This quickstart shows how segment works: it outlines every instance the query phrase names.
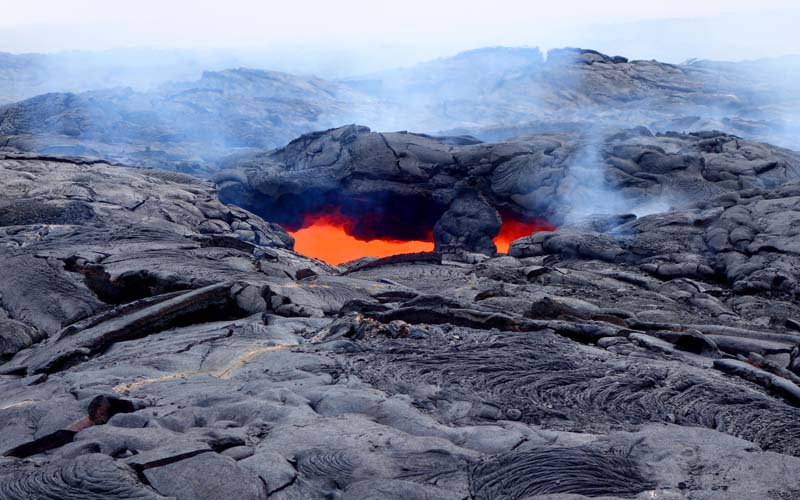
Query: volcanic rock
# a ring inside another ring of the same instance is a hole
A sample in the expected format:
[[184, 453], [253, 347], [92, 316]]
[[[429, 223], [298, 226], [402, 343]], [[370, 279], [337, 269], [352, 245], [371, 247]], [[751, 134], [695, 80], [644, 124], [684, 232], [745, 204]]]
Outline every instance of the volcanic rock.
[[[720, 133], [654, 135], [643, 132], [610, 135], [601, 143], [583, 135], [539, 135], [508, 142], [453, 146], [444, 138], [405, 133], [377, 133], [356, 125], [303, 136], [281, 149], [237, 159], [215, 177], [222, 201], [233, 203], [287, 227], [299, 227], [307, 214], [324, 213], [334, 207], [353, 221], [352, 235], [365, 239], [386, 238], [421, 241], [432, 230], [437, 250], [494, 253], [492, 241], [503, 219], [544, 220], [557, 225], [574, 224], [591, 209], [596, 213], [636, 212], [645, 214], [699, 201], [719, 198], [716, 210], [732, 209], [731, 216], [741, 211], [735, 197], [749, 196], [752, 189], [773, 189], [800, 177], [800, 154]], [[553, 248], [547, 253], [579, 252], [590, 258], [618, 259], [622, 252], [606, 232], [630, 219], [619, 217], [593, 218], [598, 235], [562, 233], [546, 240]], [[750, 226], [746, 224], [728, 229], [739, 248], [754, 241]], [[730, 239], [721, 227], [709, 236], [709, 244], [726, 248]], [[655, 271], [676, 276], [686, 271], [665, 265]], [[706, 273], [707, 268], [694, 268], [696, 274]], [[692, 224], [702, 223], [695, 214]], [[701, 217], [715, 218], [711, 212]]]
[[[284, 149], [258, 156], [219, 179], [220, 196], [246, 208], [221, 203], [212, 184], [183, 175], [60, 157], [9, 154], [0, 159], [0, 187], [6, 195], [1, 209], [0, 323], [3, 352], [0, 373], [0, 451], [19, 449], [44, 438], [48, 446], [0, 459], [0, 495], [3, 499], [164, 498], [442, 498], [791, 498], [800, 492], [800, 412], [796, 386], [799, 255], [794, 242], [800, 190], [795, 153], [721, 134], [642, 136], [609, 139], [600, 157], [627, 160], [635, 182], [611, 184], [635, 202], [643, 191], [669, 190], [687, 196], [675, 209], [636, 218], [628, 215], [562, 219], [557, 230], [523, 237], [510, 245], [513, 256], [498, 256], [483, 245], [507, 210], [556, 219], [570, 199], [535, 198], [544, 211], [531, 211], [527, 174], [539, 172], [546, 192], [557, 192], [576, 146], [567, 137], [536, 137], [521, 142], [463, 145], [415, 134], [378, 134], [350, 126], [301, 138]], [[279, 217], [278, 204], [286, 208], [286, 221], [314, 208], [319, 198], [357, 216], [361, 199], [401, 207], [387, 226], [362, 228], [378, 232], [434, 207], [437, 211], [407, 233], [446, 228], [456, 249], [488, 253], [472, 261], [455, 252], [401, 256], [334, 267], [291, 252], [292, 240], [280, 227], [245, 209]], [[127, 401], [124, 413], [112, 405], [92, 401]], [[764, 158], [781, 166], [762, 169]]]
[[[199, 79], [190, 80], [198, 68], [187, 71], [159, 60], [155, 69], [133, 71], [133, 83], [146, 82], [147, 91], [130, 89], [118, 60], [111, 68], [83, 70], [69, 55], [0, 55], [0, 113], [0, 146], [45, 154], [66, 154], [98, 157], [105, 160], [210, 175], [223, 156], [277, 147], [299, 135], [352, 122], [365, 123], [382, 130], [414, 129], [434, 133], [448, 129], [447, 145], [474, 145], [475, 137], [493, 142], [529, 134], [584, 132], [598, 136], [600, 131], [641, 125], [657, 132], [719, 130], [797, 149], [798, 105], [794, 84], [800, 72], [797, 58], [730, 63], [697, 60], [678, 65], [649, 60], [630, 60], [585, 49], [555, 49], [546, 58], [538, 49], [497, 47], [474, 50], [411, 67], [335, 81], [264, 70], [240, 68], [204, 72]], [[400, 167], [410, 175], [417, 175], [415, 166], [400, 161]], [[189, 80], [165, 83], [168, 78]]]
[[496, 210], [478, 193], [471, 192], [469, 193], [457, 193], [453, 201], [434, 226], [433, 234], [437, 244], [436, 250], [445, 253], [449, 253], [465, 251], [470, 252], [492, 254], [496, 249], [491, 237], [499, 232], [502, 220]]
[[205, 71], [197, 81], [164, 83], [150, 90], [138, 91], [124, 87], [73, 93], [56, 92], [43, 94], [0, 108], [0, 133], [4, 138], [4, 146], [32, 152], [100, 157], [108, 161], [119, 161], [195, 173], [213, 172], [212, 164], [218, 159], [240, 149], [277, 147], [304, 132], [336, 125], [371, 113], [357, 113], [356, 108], [370, 104], [372, 99], [333, 82], [276, 72], [240, 68], [221, 71]]

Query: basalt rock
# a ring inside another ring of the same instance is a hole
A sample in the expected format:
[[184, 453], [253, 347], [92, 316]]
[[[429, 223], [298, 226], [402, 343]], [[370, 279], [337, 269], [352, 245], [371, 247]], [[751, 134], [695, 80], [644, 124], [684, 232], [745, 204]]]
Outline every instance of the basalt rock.
[[618, 452], [594, 450], [590, 448], [568, 448], [548, 447], [501, 455], [478, 465], [472, 472], [471, 482], [476, 499], [511, 498], [520, 499], [558, 493], [569, 493], [592, 497], [607, 495], [633, 495], [652, 488], [654, 484], [646, 479], [638, 464]]
[[[190, 177], [58, 157], [11, 155], [0, 160], [0, 188], [6, 194], [0, 238], [0, 340], [0, 452], [0, 496], [5, 500], [111, 498], [441, 499], [628, 498], [793, 498], [800, 490], [800, 411], [798, 407], [797, 254], [794, 242], [800, 190], [787, 167], [779, 178], [752, 171], [757, 187], [713, 189], [674, 210], [642, 216], [593, 216], [515, 241], [509, 255], [469, 260], [457, 252], [412, 254], [331, 267], [291, 252], [291, 240], [280, 228], [243, 209], [220, 203], [211, 184]], [[514, 182], [514, 171], [536, 172], [529, 162], [545, 161], [558, 172], [560, 147], [542, 139], [526, 144], [467, 145], [407, 134], [383, 135], [352, 128], [305, 137], [278, 154], [308, 162], [261, 174], [260, 191], [248, 194], [268, 208], [288, 189], [303, 195], [302, 177], [321, 190], [340, 185], [366, 196], [376, 186], [407, 210], [441, 208], [428, 230], [440, 220], [456, 243], [474, 251], [485, 244], [505, 208], [527, 199], [524, 175]], [[643, 180], [661, 188], [678, 172], [702, 171], [696, 159], [665, 160], [654, 152]], [[434, 190], [426, 176], [444, 165], [453, 172], [473, 170], [458, 188], [449, 176]], [[641, 141], [677, 141], [689, 148], [708, 137], [644, 137]], [[473, 206], [487, 216], [461, 232], [456, 230]], [[409, 204], [408, 192], [430, 200], [422, 207]], [[539, 153], [508, 153], [511, 147], [540, 148]], [[724, 167], [706, 165], [708, 177]], [[497, 166], [516, 160], [495, 177]], [[223, 192], [237, 183], [220, 180]]]
[[214, 171], [214, 162], [234, 151], [276, 147], [303, 133], [351, 121], [356, 114], [367, 117], [373, 100], [334, 82], [277, 72], [241, 68], [221, 71], [205, 71], [198, 80], [166, 83], [139, 92], [130, 88], [88, 89], [83, 92], [69, 93], [64, 90], [28, 97], [22, 101], [0, 107], [0, 136], [4, 138], [3, 145], [31, 152], [99, 157], [108, 160], [197, 174], [207, 174]]
[[39, 330], [18, 321], [10, 320], [5, 320], [0, 320], [0, 359], [6, 359], [12, 356], [22, 349], [28, 347], [44, 339], [44, 334]]
[[[560, 258], [584, 258], [638, 265], [641, 270], [663, 280], [679, 278], [725, 280], [738, 292], [769, 291], [791, 297], [797, 296], [800, 265], [794, 248], [797, 232], [794, 222], [800, 212], [800, 184], [792, 180], [775, 189], [753, 189], [736, 193], [734, 205], [730, 195], [722, 195], [693, 205], [691, 209], [643, 217], [614, 227], [612, 235], [566, 228], [550, 233], [538, 233], [513, 242], [508, 254], [518, 257], [556, 256]], [[692, 294], [701, 291], [692, 285], [680, 293]]]
[[102, 454], [89, 454], [75, 459], [35, 469], [22, 468], [7, 464], [5, 470], [0, 470], [0, 490], [5, 498], [81, 498], [89, 500], [123, 499], [154, 500], [169, 498], [158, 494], [152, 489], [142, 484], [135, 475], [134, 471], [110, 457]]
[[[494, 254], [492, 241], [503, 221], [539, 219], [560, 226], [576, 224], [586, 214], [629, 212], [643, 214], [659, 212], [704, 200], [720, 199], [716, 206], [740, 210], [735, 197], [754, 189], [772, 190], [800, 178], [800, 157], [794, 152], [720, 133], [657, 134], [639, 130], [595, 136], [590, 134], [539, 134], [505, 142], [456, 145], [446, 138], [406, 133], [375, 133], [364, 127], [354, 125], [302, 136], [283, 148], [231, 160], [215, 178], [223, 202], [236, 204], [284, 226], [299, 228], [305, 216], [337, 210], [354, 222], [350, 233], [362, 239], [425, 239], [432, 230], [437, 249], [447, 252], [460, 251]], [[595, 228], [603, 242], [575, 241], [560, 235], [549, 243], [613, 260], [621, 256], [607, 234], [613, 226], [629, 222], [620, 216], [609, 216], [581, 223]], [[730, 238], [723, 232], [709, 233], [711, 245], [752, 245], [753, 228], [742, 224]], [[667, 266], [654, 269], [666, 276], [684, 272]], [[697, 275], [707, 272], [705, 267], [694, 270]]]
[[491, 238], [499, 232], [501, 224], [500, 216], [494, 208], [479, 194], [471, 192], [458, 195], [434, 226], [433, 234], [437, 244], [437, 251], [445, 253], [462, 251], [478, 253], [492, 254], [496, 252], [496, 248]]
[[[190, 72], [180, 64], [154, 63], [158, 70], [136, 71], [134, 82], [126, 82], [117, 58], [111, 68], [99, 62], [86, 71], [78, 61], [87, 54], [45, 56], [0, 54], [0, 140], [0, 145], [45, 154], [72, 154], [200, 174], [213, 174], [220, 157], [280, 146], [300, 134], [353, 122], [367, 123], [383, 130], [413, 129], [430, 132], [452, 130], [445, 142], [456, 146], [474, 143], [477, 138], [496, 141], [523, 135], [640, 126], [663, 132], [719, 130], [797, 148], [798, 107], [793, 84], [799, 75], [797, 58], [728, 63], [695, 60], [676, 65], [650, 60], [631, 60], [586, 49], [554, 49], [547, 57], [535, 48], [492, 47], [479, 49], [401, 69], [335, 81], [271, 71], [244, 68], [204, 72], [198, 80], [166, 83], [169, 78], [193, 79], [198, 67], [193, 59]], [[645, 162], [658, 169], [678, 167], [687, 163], [677, 157], [665, 161], [657, 156]], [[150, 89], [134, 89], [149, 79]], [[205, 63], [219, 67], [220, 60]]]
[[100, 395], [92, 399], [87, 408], [87, 416], [75, 422], [66, 429], [62, 429], [29, 442], [25, 443], [3, 453], [5, 457], [25, 458], [43, 453], [63, 446], [73, 441], [76, 434], [82, 430], [92, 426], [106, 424], [114, 415], [134, 412], [136, 408], [132, 401]]

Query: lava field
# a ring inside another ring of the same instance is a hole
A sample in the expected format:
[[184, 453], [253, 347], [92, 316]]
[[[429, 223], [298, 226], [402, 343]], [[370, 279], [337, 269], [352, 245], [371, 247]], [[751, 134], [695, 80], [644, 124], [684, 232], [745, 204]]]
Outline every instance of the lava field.
[[[730, 130], [663, 130], [640, 124], [621, 127], [616, 114], [591, 131], [562, 124], [495, 140], [462, 133], [379, 132], [358, 124], [308, 131], [275, 149], [248, 147], [222, 159], [181, 170], [179, 157], [155, 166], [97, 148], [98, 155], [70, 156], [40, 149], [64, 143], [32, 129], [52, 108], [25, 101], [2, 109], [0, 175], [0, 499], [357, 500], [565, 500], [593, 499], [789, 500], [800, 496], [800, 153]], [[695, 71], [581, 51], [568, 71], [592, 74], [583, 91], [621, 89], [614, 103], [659, 96], [660, 116], [672, 116], [664, 103], [707, 102], [724, 94], [698, 85]], [[642, 74], [660, 76], [678, 96], [669, 98]], [[119, 145], [112, 138], [76, 135], [68, 140], [96, 142]], [[170, 135], [171, 149], [189, 151], [193, 146]], [[85, 95], [67, 103], [70, 108], [88, 103]], [[613, 81], [637, 74], [628, 87]]]

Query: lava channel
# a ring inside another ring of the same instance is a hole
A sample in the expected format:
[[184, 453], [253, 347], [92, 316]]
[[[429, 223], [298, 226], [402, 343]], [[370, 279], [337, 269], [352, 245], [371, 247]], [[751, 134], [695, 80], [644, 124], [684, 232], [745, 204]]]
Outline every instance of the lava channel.
[[527, 217], [516, 213], [511, 212], [501, 211], [502, 224], [498, 234], [492, 239], [499, 253], [507, 253], [511, 242], [522, 237], [528, 236], [533, 233], [544, 231], [554, 231], [556, 227], [541, 219]]
[[332, 265], [337, 265], [364, 257], [384, 257], [401, 254], [428, 251], [433, 251], [434, 245], [432, 232], [425, 241], [420, 240], [406, 241], [382, 238], [365, 240], [352, 235], [354, 225], [358, 223], [335, 210], [324, 214], [308, 214], [304, 216], [302, 227], [297, 230], [286, 230], [295, 240], [294, 251], [300, 254], [320, 260]]

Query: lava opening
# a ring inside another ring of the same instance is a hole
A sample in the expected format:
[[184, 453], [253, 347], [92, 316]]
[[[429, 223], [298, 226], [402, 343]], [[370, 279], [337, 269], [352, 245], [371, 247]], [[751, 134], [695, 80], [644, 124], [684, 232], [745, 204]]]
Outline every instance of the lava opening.
[[[344, 198], [330, 192], [319, 192], [312, 196], [289, 195], [258, 207], [260, 213], [268, 213], [270, 219], [280, 224], [295, 239], [294, 252], [332, 264], [338, 265], [364, 257], [374, 257], [379, 258], [408, 253], [433, 251], [435, 247], [433, 228], [447, 207], [426, 197], [418, 196], [399, 196], [388, 193], [372, 193], [368, 195]], [[502, 220], [501, 227], [493, 241], [499, 253], [507, 253], [512, 241], [538, 231], [553, 231], [555, 227], [542, 219], [524, 215], [510, 209], [501, 208], [499, 212]]]
[[492, 239], [497, 249], [498, 253], [508, 253], [510, 243], [519, 238], [524, 237], [536, 232], [547, 231], [553, 231], [557, 228], [543, 219], [534, 217], [526, 216], [510, 210], [499, 210], [502, 220], [501, 227], [497, 235]]
[[[289, 233], [295, 240], [294, 251], [303, 255], [321, 260], [332, 265], [337, 265], [364, 257], [384, 257], [407, 253], [433, 251], [434, 247], [433, 234], [429, 229], [421, 239], [405, 240], [382, 237], [372, 238], [361, 236], [365, 234], [364, 227], [373, 227], [376, 215], [364, 215], [360, 217], [348, 217], [336, 208], [329, 208], [325, 212], [306, 214], [300, 227], [294, 230], [287, 228]], [[414, 233], [420, 235], [419, 230]]]

